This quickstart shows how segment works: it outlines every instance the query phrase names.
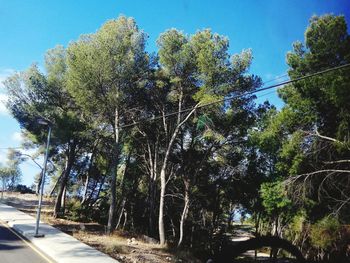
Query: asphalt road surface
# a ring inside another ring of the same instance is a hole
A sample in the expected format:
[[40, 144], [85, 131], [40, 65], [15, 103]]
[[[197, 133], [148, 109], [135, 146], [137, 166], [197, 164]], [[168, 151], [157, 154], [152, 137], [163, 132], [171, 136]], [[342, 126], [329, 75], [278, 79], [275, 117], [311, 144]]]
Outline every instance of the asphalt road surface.
[[8, 229], [0, 223], [0, 262], [3, 263], [47, 263], [50, 262], [46, 260], [22, 240]]

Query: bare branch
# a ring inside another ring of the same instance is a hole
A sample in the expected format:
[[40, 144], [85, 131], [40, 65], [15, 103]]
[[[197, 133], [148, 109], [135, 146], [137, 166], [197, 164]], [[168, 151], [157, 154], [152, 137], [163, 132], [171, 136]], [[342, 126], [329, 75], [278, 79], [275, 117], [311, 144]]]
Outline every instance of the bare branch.
[[291, 182], [293, 182], [299, 179], [300, 178], [305, 177], [304, 181], [305, 179], [306, 181], [307, 177], [318, 174], [327, 173], [349, 173], [350, 175], [350, 170], [346, 170], [328, 169], [323, 169], [325, 170], [320, 170], [308, 173], [298, 175], [294, 176], [291, 177], [286, 180], [286, 183]]
[[34, 157], [28, 154], [23, 153], [20, 152], [19, 151], [20, 155], [28, 157], [41, 169], [43, 169], [41, 165], [36, 161]]
[[[345, 143], [334, 138], [322, 135], [316, 130], [315, 132], [305, 131], [301, 131], [304, 133], [309, 135], [318, 137], [322, 139], [337, 143], [338, 143], [345, 146]], [[347, 148], [349, 148], [348, 146]]]
[[323, 163], [325, 164], [335, 164], [346, 163], [350, 163], [350, 160], [339, 160], [335, 161], [327, 161]]
[[186, 124], [186, 122], [192, 115], [200, 105], [200, 101], [199, 103], [197, 103], [193, 109], [192, 109], [181, 123], [179, 123], [177, 127], [181, 127], [185, 122]]
[[343, 207], [350, 202], [350, 198], [347, 199], [342, 201], [342, 203], [338, 208], [335, 213], [338, 214]]

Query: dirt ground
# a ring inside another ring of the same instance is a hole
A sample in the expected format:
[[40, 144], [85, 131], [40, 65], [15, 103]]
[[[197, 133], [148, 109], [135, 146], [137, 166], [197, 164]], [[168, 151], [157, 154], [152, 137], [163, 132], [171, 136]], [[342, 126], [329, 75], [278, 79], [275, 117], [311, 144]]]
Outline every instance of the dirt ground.
[[[53, 226], [83, 242], [107, 254], [121, 262], [125, 263], [152, 262], [156, 263], [169, 262], [191, 262], [196, 263], [201, 261], [192, 257], [190, 254], [184, 251], [176, 252], [176, 254], [172, 253], [165, 247], [155, 244], [144, 242], [144, 238], [139, 236], [133, 236], [125, 232], [117, 232], [112, 235], [105, 235], [105, 227], [96, 223], [81, 223], [63, 219], [56, 219], [51, 216], [53, 209], [54, 200], [49, 198], [44, 198], [41, 217], [43, 221]], [[35, 216], [38, 197], [34, 194], [4, 193], [4, 201], [9, 205], [15, 207], [21, 211]]]
[[[43, 202], [41, 220], [53, 226], [100, 251], [105, 253], [116, 259], [122, 263], [144, 263], [148, 262], [157, 263], [169, 262], [186, 263], [200, 263], [201, 261], [195, 258], [188, 251], [175, 251], [159, 245], [145, 242], [145, 237], [133, 235], [127, 232], [117, 231], [112, 235], [107, 236], [105, 226], [95, 223], [81, 223], [64, 219], [56, 219], [52, 217], [53, 208], [54, 202], [54, 198], [44, 198]], [[11, 206], [15, 207], [19, 210], [35, 217], [38, 198], [35, 194], [24, 194], [8, 192], [4, 194], [4, 202]], [[245, 240], [251, 237], [246, 231], [241, 231], [237, 230], [235, 236], [231, 237], [233, 241]], [[254, 251], [249, 251], [244, 254], [244, 259], [238, 262], [253, 262], [254, 255]], [[270, 262], [268, 254], [259, 252], [258, 255], [259, 262]], [[279, 259], [276, 263], [289, 263], [295, 261]]]

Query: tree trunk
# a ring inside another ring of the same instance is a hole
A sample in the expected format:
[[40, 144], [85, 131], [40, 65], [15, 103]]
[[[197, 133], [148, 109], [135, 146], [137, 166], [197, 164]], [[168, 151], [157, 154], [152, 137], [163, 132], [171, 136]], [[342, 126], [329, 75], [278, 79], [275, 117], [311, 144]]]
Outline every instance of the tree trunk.
[[122, 199], [119, 203], [118, 205], [119, 209], [118, 210], [119, 214], [118, 221], [117, 221], [115, 229], [119, 229], [118, 228], [120, 224], [121, 220], [124, 210], [127, 199], [127, 197], [126, 199], [127, 193], [125, 193], [125, 175], [130, 164], [131, 152], [129, 152], [128, 157], [127, 157], [121, 178], [120, 186], [121, 188], [121, 195]]
[[118, 221], [116, 225], [115, 229], [118, 229], [119, 225], [120, 225], [121, 221], [124, 211], [125, 203], [126, 203], [126, 199], [124, 196], [123, 202], [122, 200], [119, 216]]
[[161, 171], [160, 177], [161, 179], [160, 199], [159, 210], [159, 216], [158, 220], [159, 234], [160, 244], [163, 245], [165, 244], [165, 240], [164, 221], [164, 206], [165, 190], [166, 186], [165, 173], [165, 167], [163, 167]]
[[[89, 161], [89, 165], [86, 177], [84, 188], [83, 197], [81, 203], [81, 205], [85, 205], [90, 198], [91, 198], [91, 193], [89, 197], [88, 196], [88, 192], [90, 180], [90, 177], [92, 170], [94, 162], [94, 158], [96, 153], [97, 144], [95, 141], [95, 145], [93, 147], [91, 156]], [[92, 192], [95, 190], [96, 185], [94, 185]]]
[[51, 189], [49, 193], [50, 198], [51, 197], [56, 189], [64, 173], [64, 171], [62, 171], [61, 175], [58, 177], [54, 185]]
[[202, 218], [201, 219], [203, 227], [206, 228], [206, 214], [204, 209], [202, 207], [201, 212], [201, 216]]
[[149, 234], [150, 236], [154, 236], [155, 232], [155, 221], [156, 215], [155, 211], [156, 207], [156, 190], [155, 181], [151, 178], [149, 193]]
[[116, 109], [115, 114], [115, 132], [114, 153], [112, 159], [111, 170], [110, 174], [111, 178], [110, 196], [110, 204], [108, 220], [107, 229], [107, 233], [110, 234], [112, 233], [115, 227], [116, 221], [116, 194], [117, 170], [119, 159], [119, 114], [118, 109]]
[[166, 171], [171, 149], [173, 144], [174, 144], [175, 140], [181, 126], [177, 126], [174, 131], [167, 147], [166, 153], [164, 157], [162, 166], [160, 174], [161, 184], [160, 195], [159, 214], [158, 223], [159, 233], [160, 245], [164, 245], [166, 241], [165, 237], [164, 222], [164, 207], [166, 184]]
[[61, 203], [64, 190], [65, 187], [67, 183], [69, 174], [70, 172], [68, 168], [68, 164], [69, 162], [67, 159], [66, 163], [66, 167], [61, 181], [60, 180], [60, 185], [59, 190], [56, 197], [55, 202], [54, 210], [53, 215], [55, 219], [61, 215]]
[[98, 199], [105, 181], [105, 180], [107, 176], [105, 174], [102, 178], [102, 179], [99, 186], [98, 185], [98, 190], [95, 198], [92, 202], [91, 200], [93, 196], [93, 191], [95, 191], [95, 189], [98, 183], [96, 185], [94, 188], [94, 189], [90, 194], [88, 199], [87, 200], [87, 201], [89, 205], [90, 208], [93, 204], [95, 204]]
[[3, 176], [2, 181], [2, 185], [1, 198], [3, 201], [3, 194], [5, 190], [5, 180]]
[[[260, 213], [257, 213], [257, 216], [255, 224], [255, 237], [256, 237], [260, 236], [259, 232], [260, 218]], [[257, 251], [255, 248], [254, 255], [254, 260], [257, 261]]]
[[195, 227], [193, 224], [191, 228], [190, 244], [190, 248], [193, 248], [194, 233]]
[[174, 222], [173, 224], [173, 220], [170, 216], [170, 220], [172, 233], [174, 239], [175, 241], [176, 236], [176, 232]]
[[115, 226], [116, 220], [116, 187], [117, 175], [117, 171], [118, 157], [116, 156], [114, 156], [112, 162], [112, 166], [110, 175], [111, 177], [110, 196], [110, 201], [109, 214], [107, 228], [107, 233], [110, 234], [111, 234]]
[[185, 192], [184, 201], [184, 206], [182, 214], [180, 221], [180, 226], [179, 231], [180, 229], [180, 234], [178, 244], [177, 246], [180, 247], [183, 241], [184, 231], [184, 223], [187, 218], [189, 207], [190, 200], [189, 195], [189, 193], [190, 183], [188, 179], [184, 179]]
[[56, 198], [54, 209], [54, 215], [53, 213], [54, 218], [56, 218], [60, 215], [61, 211], [61, 204], [63, 193], [68, 181], [69, 177], [75, 158], [75, 150], [76, 146], [74, 142], [73, 144], [69, 145], [68, 148], [68, 154], [64, 171], [64, 175], [63, 173], [62, 178], [60, 181], [60, 186], [59, 191]]
[[63, 216], [65, 213], [66, 197], [67, 187], [67, 186], [65, 186], [63, 192], [61, 200], [61, 209]]
[[38, 195], [40, 191], [40, 187], [41, 185], [43, 172], [41, 170], [40, 175], [36, 184], [35, 194], [36, 193]]
[[264, 247], [270, 247], [281, 248], [290, 253], [296, 258], [296, 262], [306, 262], [302, 254], [299, 249], [288, 241], [274, 236], [263, 236], [261, 237], [253, 238], [248, 240], [236, 242], [230, 242], [221, 247], [221, 249], [214, 257], [214, 262], [232, 262], [238, 256], [246, 251], [253, 250]]
[[220, 214], [221, 214], [220, 209], [221, 200], [220, 195], [220, 187], [216, 187], [217, 189], [215, 201], [213, 214], [212, 221], [213, 230], [215, 230], [218, 226]]
[[[273, 236], [279, 237], [277, 236], [279, 236], [278, 229], [279, 222], [279, 218], [277, 215], [274, 222], [274, 232]], [[277, 257], [277, 252], [278, 252], [277, 248], [272, 246], [271, 248], [270, 257], [271, 258], [273, 258], [275, 263], [275, 261]]]
[[[182, 99], [182, 94], [179, 100], [179, 101], [177, 121], [176, 126], [173, 132], [170, 140], [166, 148], [167, 148], [163, 161], [162, 167], [160, 172], [161, 186], [160, 193], [159, 216], [158, 221], [159, 233], [160, 245], [164, 245], [166, 241], [165, 237], [164, 224], [164, 202], [166, 186], [166, 170], [172, 147], [179, 132], [182, 125], [185, 124], [195, 111], [199, 105], [199, 103], [189, 112], [185, 118], [181, 121]], [[163, 120], [165, 126], [165, 118], [163, 114]]]
[[89, 174], [87, 174], [84, 187], [83, 196], [81, 203], [83, 205], [84, 205], [87, 199], [87, 195], [89, 182], [90, 177]]
[[152, 156], [152, 151], [151, 147], [149, 143], [147, 143], [148, 151], [149, 173], [148, 197], [149, 221], [149, 231], [148, 235], [153, 237], [155, 233], [155, 221], [156, 215], [155, 211], [156, 205], [156, 194], [157, 186], [156, 188], [157, 178], [157, 163], [158, 157], [157, 159], [158, 153], [158, 141], [157, 139], [155, 145], [153, 154]]
[[124, 230], [126, 225], [128, 214], [126, 209], [122, 209], [124, 210], [124, 220], [122, 230]]

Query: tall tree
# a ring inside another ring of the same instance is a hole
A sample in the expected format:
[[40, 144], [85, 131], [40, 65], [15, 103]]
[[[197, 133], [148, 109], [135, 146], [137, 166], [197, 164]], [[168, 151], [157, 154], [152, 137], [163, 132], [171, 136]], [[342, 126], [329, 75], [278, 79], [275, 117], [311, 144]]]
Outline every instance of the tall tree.
[[5, 166], [0, 165], [0, 177], [2, 181], [2, 190], [4, 191], [9, 188], [12, 189], [19, 184], [22, 178], [22, 174], [21, 170], [19, 166], [22, 160], [21, 158], [14, 149], [9, 149], [7, 155], [7, 161]]
[[[264, 184], [261, 191], [263, 201], [267, 214], [274, 214], [276, 228], [282, 221], [299, 219], [302, 223], [302, 229], [313, 224], [326, 216], [333, 214], [341, 222], [347, 224], [349, 219], [347, 211], [349, 207], [350, 157], [349, 138], [350, 110], [349, 106], [350, 72], [348, 66], [340, 69], [321, 74], [287, 85], [278, 91], [280, 97], [284, 100], [285, 104], [279, 112], [273, 109], [266, 113], [261, 120], [261, 124], [254, 133], [252, 137], [258, 134], [257, 146], [259, 155], [266, 160], [265, 173], [273, 183]], [[291, 79], [297, 78], [327, 69], [348, 64], [350, 60], [350, 39], [344, 17], [340, 16], [325, 15], [320, 17], [315, 16], [310, 19], [310, 23], [305, 33], [305, 43], [297, 42], [293, 43], [293, 51], [287, 54], [288, 72]], [[295, 218], [291, 218], [289, 200], [293, 200], [292, 211]], [[308, 249], [317, 255], [319, 250], [309, 245]], [[334, 252], [327, 250], [328, 255], [344, 253], [340, 251]], [[290, 237], [297, 240], [297, 235]], [[283, 180], [282, 185], [276, 181]], [[307, 230], [303, 235], [308, 235]]]
[[51, 145], [50, 155], [55, 157], [57, 161], [64, 160], [65, 166], [60, 177], [60, 187], [55, 204], [54, 215], [57, 216], [61, 211], [61, 201], [63, 192], [68, 179], [76, 156], [78, 143], [82, 140], [82, 132], [85, 127], [78, 109], [67, 92], [65, 84], [65, 51], [63, 47], [60, 46], [48, 51], [46, 55], [46, 65], [47, 75], [42, 74], [36, 65], [31, 66], [26, 72], [18, 73], [6, 80], [5, 87], [8, 89], [9, 97], [8, 107], [13, 115], [24, 129], [30, 133], [25, 133], [29, 140], [33, 141], [33, 146], [38, 145], [46, 141], [46, 136], [47, 129], [38, 124], [38, 120], [43, 118], [49, 120], [52, 124], [53, 134], [50, 145]]
[[[180, 138], [181, 133], [188, 140], [195, 139], [189, 127], [195, 125], [200, 118], [193, 119], [194, 114], [210, 118], [216, 114], [223, 114], [228, 109], [223, 102], [214, 104], [209, 107], [201, 108], [202, 106], [227, 97], [240, 94], [246, 91], [256, 88], [259, 84], [259, 79], [248, 75], [244, 75], [251, 62], [252, 57], [250, 51], [245, 51], [240, 54], [231, 57], [228, 52], [228, 40], [224, 37], [207, 30], [200, 31], [194, 35], [189, 37], [177, 30], [173, 29], [162, 34], [158, 40], [160, 69], [169, 80], [166, 84], [162, 83], [161, 87], [167, 94], [165, 103], [161, 104], [160, 113], [163, 117], [164, 143], [164, 154], [161, 161], [160, 180], [159, 228], [160, 243], [164, 244], [166, 240], [164, 229], [164, 199], [166, 192], [166, 182], [170, 176], [170, 172], [168, 168], [171, 156], [177, 147], [176, 143]], [[189, 203], [187, 194], [180, 226], [186, 218]], [[167, 120], [166, 112], [176, 112], [174, 119]], [[186, 174], [184, 180], [185, 186], [189, 187], [189, 181]]]
[[116, 178], [123, 136], [123, 131], [119, 128], [130, 121], [133, 110], [138, 103], [133, 99], [147, 83], [145, 80], [148, 72], [149, 59], [145, 49], [146, 34], [140, 30], [133, 19], [122, 16], [117, 19], [111, 20], [107, 22], [94, 34], [82, 36], [79, 40], [71, 44], [68, 49], [68, 84], [69, 90], [77, 102], [96, 123], [98, 128], [107, 127], [111, 132], [112, 136], [111, 146], [112, 152], [110, 170], [110, 204], [108, 226], [108, 233], [112, 232], [116, 223]]
[[[334, 205], [334, 213], [349, 205], [348, 200], [349, 196], [343, 193], [350, 179], [349, 162], [340, 162], [350, 158], [349, 146], [350, 142], [349, 132], [350, 124], [350, 109], [348, 101], [350, 100], [350, 72], [349, 67], [339, 70], [320, 75], [304, 81], [297, 82], [284, 88], [280, 92], [281, 97], [285, 101], [290, 117], [304, 115], [302, 123], [295, 117], [288, 122], [295, 123], [291, 130], [293, 140], [285, 144], [284, 151], [284, 159], [289, 162], [289, 174], [295, 176], [299, 174], [309, 174], [298, 178], [310, 179], [315, 188], [324, 193], [319, 198]], [[347, 31], [347, 25], [343, 16], [324, 15], [320, 17], [315, 16], [310, 19], [310, 24], [305, 33], [305, 45], [300, 42], [294, 43], [292, 52], [287, 54], [287, 62], [290, 67], [289, 74], [292, 79], [328, 68], [344, 65], [350, 62], [350, 37]], [[296, 152], [296, 146], [300, 149]], [[321, 176], [323, 180], [319, 180]], [[334, 200], [342, 200], [338, 202]]]
[[[169, 164], [169, 160], [173, 146], [182, 126], [187, 122], [194, 112], [197, 105], [193, 100], [192, 96], [196, 91], [192, 76], [195, 72], [195, 65], [192, 56], [193, 52], [188, 39], [184, 34], [176, 30], [169, 30], [161, 35], [158, 41], [160, 62], [165, 75], [169, 78], [170, 83], [170, 87], [167, 95], [168, 103], [162, 103], [161, 113], [163, 117], [164, 141], [164, 149], [165, 153], [162, 158], [160, 172], [160, 191], [158, 225], [160, 244], [164, 245], [166, 241], [164, 225], [164, 213], [166, 188], [167, 174], [167, 169]], [[171, 123], [167, 122], [166, 117], [166, 112], [176, 112], [176, 120]], [[182, 110], [191, 107], [195, 107], [186, 112], [183, 117]]]
[[54, 108], [54, 114], [52, 117], [59, 129], [60, 127], [64, 130], [56, 129], [57, 134], [56, 137], [66, 138], [66, 143], [63, 149], [66, 157], [65, 160], [63, 172], [58, 180], [59, 185], [54, 210], [54, 216], [57, 217], [62, 212], [64, 212], [65, 196], [67, 186], [72, 169], [77, 157], [79, 147], [85, 143], [84, 132], [86, 127], [81, 116], [81, 112], [74, 102], [72, 98], [67, 91], [66, 80], [67, 67], [66, 62], [66, 50], [61, 46], [57, 46], [57, 47], [48, 51], [45, 57], [45, 65], [47, 73], [47, 84], [49, 88], [53, 92], [50, 96], [50, 102]]

